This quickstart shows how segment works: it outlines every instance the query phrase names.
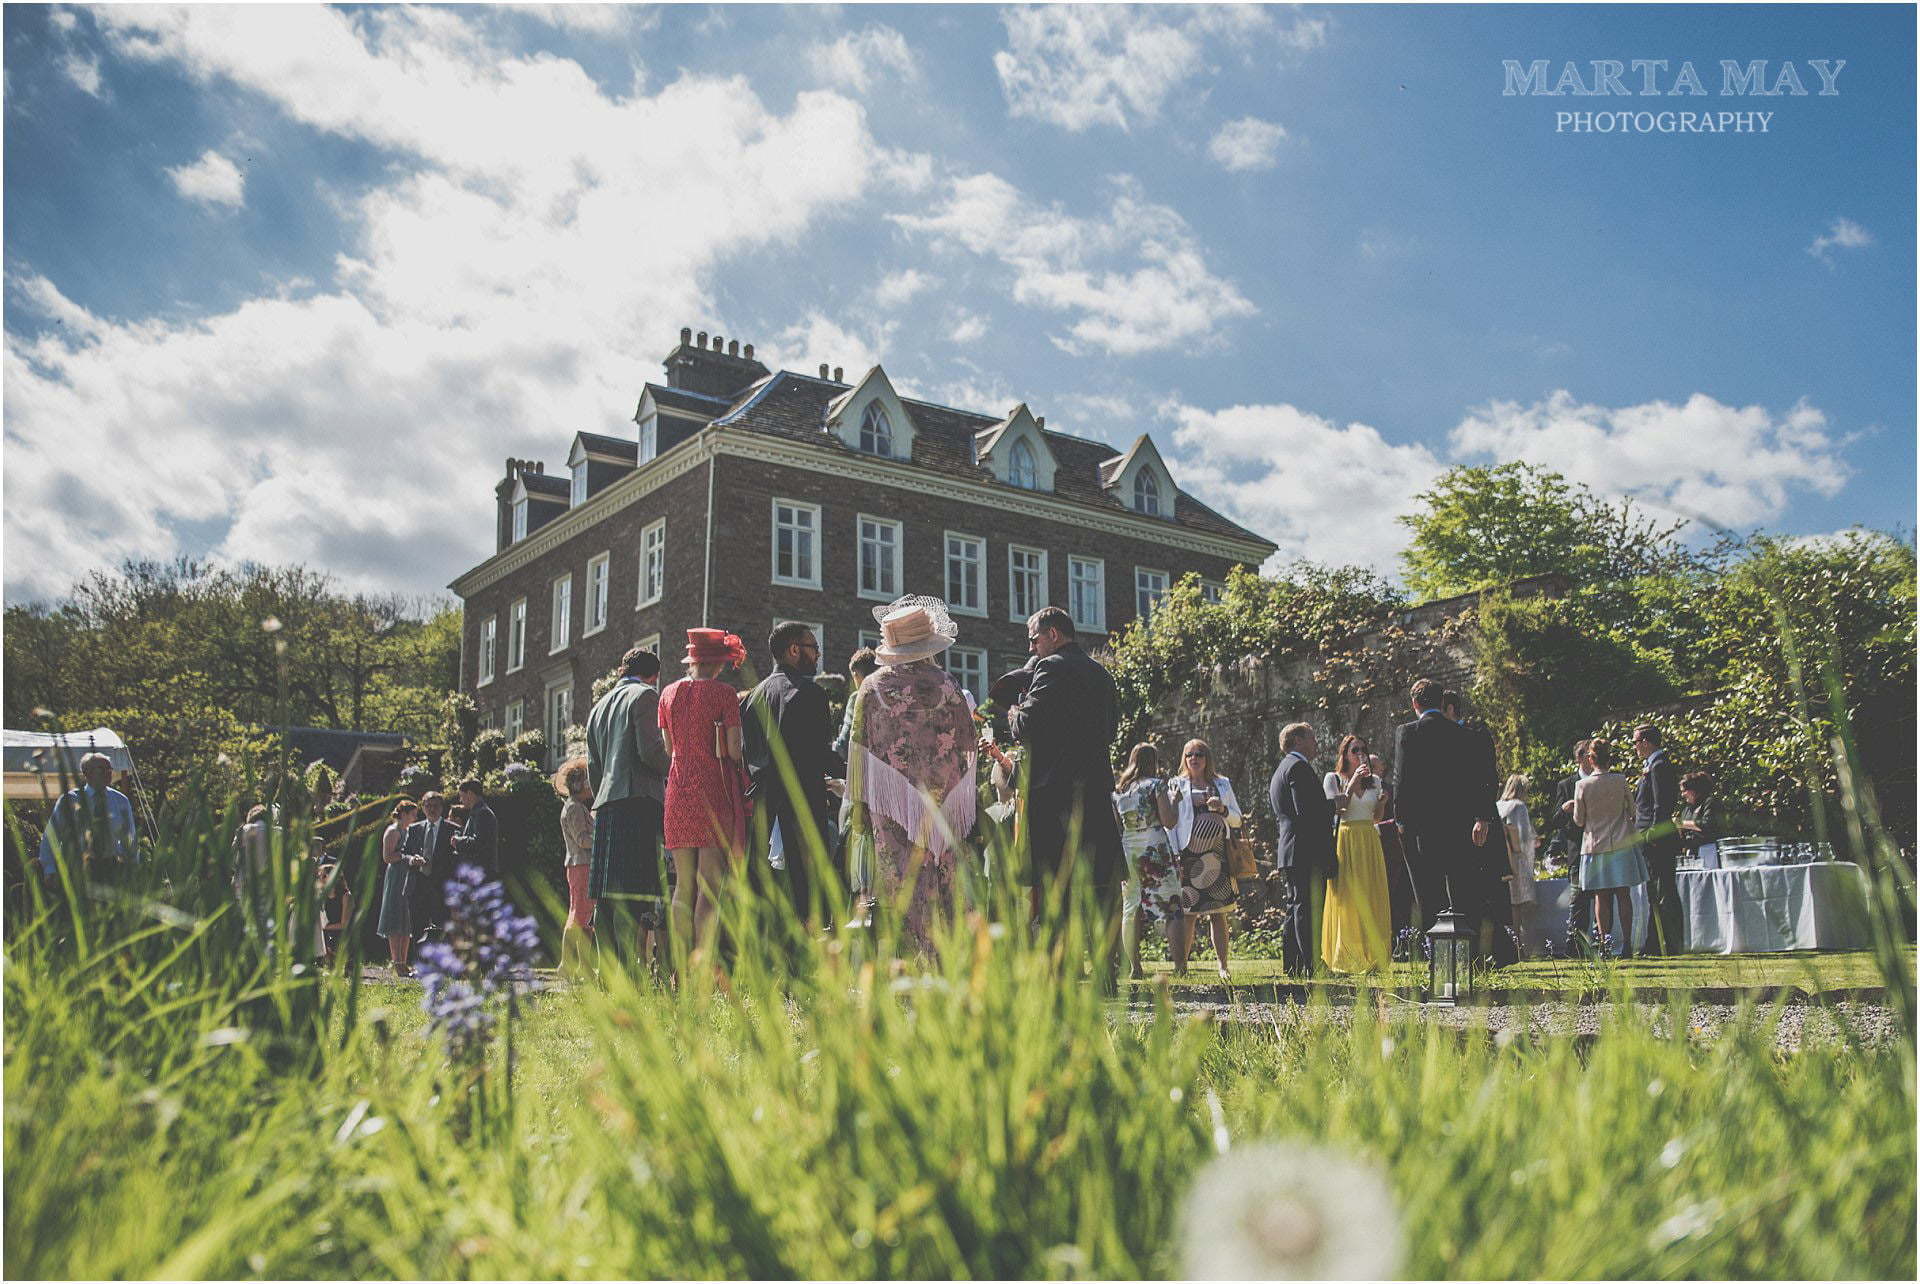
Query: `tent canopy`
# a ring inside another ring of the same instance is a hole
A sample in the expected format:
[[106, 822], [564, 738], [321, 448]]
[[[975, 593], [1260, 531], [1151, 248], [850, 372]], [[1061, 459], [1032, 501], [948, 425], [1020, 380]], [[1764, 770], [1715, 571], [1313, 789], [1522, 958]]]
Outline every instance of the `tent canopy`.
[[58, 780], [63, 757], [68, 775], [77, 776], [80, 758], [91, 752], [100, 752], [108, 757], [116, 774], [132, 771], [133, 765], [130, 751], [116, 731], [102, 727], [93, 730], [55, 735], [30, 731], [4, 730], [4, 770], [8, 773], [31, 773], [42, 770]]

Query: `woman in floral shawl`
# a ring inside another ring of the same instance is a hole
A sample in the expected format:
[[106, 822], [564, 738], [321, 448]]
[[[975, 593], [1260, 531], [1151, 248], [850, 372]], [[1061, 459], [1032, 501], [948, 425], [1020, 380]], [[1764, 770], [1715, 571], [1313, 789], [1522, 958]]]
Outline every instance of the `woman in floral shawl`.
[[884, 641], [874, 652], [883, 667], [865, 680], [856, 694], [848, 766], [848, 796], [856, 803], [852, 823], [873, 841], [881, 910], [899, 915], [903, 939], [921, 954], [932, 954], [935, 923], [953, 910], [956, 859], [974, 824], [976, 805], [974, 728], [970, 709], [960, 686], [932, 658], [953, 644], [958, 631], [939, 598], [910, 596], [874, 610]]

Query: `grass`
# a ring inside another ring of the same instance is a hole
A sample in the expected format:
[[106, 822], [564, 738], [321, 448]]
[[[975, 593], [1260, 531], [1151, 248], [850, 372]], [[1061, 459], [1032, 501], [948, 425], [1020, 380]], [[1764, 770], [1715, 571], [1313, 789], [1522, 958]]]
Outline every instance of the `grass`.
[[[1629, 960], [1599, 964], [1561, 959], [1526, 961], [1484, 975], [1482, 988], [1548, 995], [1605, 991], [1615, 984], [1630, 990], [1706, 989], [1767, 990], [1796, 988], [1808, 994], [1879, 988], [1884, 984], [1875, 953], [1866, 950], [1828, 953], [1800, 952], [1760, 955], [1689, 955]], [[1376, 986], [1413, 991], [1425, 981], [1425, 966], [1401, 963], [1387, 977], [1316, 977], [1308, 985], [1342, 989], [1357, 986]], [[1236, 986], [1298, 985], [1285, 974], [1280, 959], [1232, 957], [1232, 983]], [[1194, 961], [1186, 978], [1173, 978], [1169, 962], [1146, 961], [1147, 986], [1162, 978], [1178, 989], [1217, 988], [1219, 984], [1210, 957]], [[1904, 947], [1905, 966], [1911, 976], [1915, 961], [1914, 947]]]

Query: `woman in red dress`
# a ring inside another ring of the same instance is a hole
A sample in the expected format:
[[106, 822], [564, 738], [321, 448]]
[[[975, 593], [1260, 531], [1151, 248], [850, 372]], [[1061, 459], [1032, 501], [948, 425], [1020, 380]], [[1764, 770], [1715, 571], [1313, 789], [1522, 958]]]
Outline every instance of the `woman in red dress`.
[[742, 730], [738, 692], [718, 675], [747, 657], [739, 637], [718, 629], [689, 629], [685, 660], [689, 674], [660, 693], [657, 718], [672, 758], [665, 790], [663, 842], [670, 851], [676, 874], [671, 920], [675, 939], [703, 947], [732, 854], [744, 850], [746, 818], [742, 756]]

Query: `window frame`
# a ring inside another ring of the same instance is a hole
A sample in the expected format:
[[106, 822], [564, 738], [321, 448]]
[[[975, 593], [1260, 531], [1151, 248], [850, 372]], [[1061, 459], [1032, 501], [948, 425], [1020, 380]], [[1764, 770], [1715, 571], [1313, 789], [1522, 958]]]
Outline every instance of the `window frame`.
[[[1105, 558], [1089, 557], [1069, 554], [1068, 559], [1068, 611], [1076, 628], [1099, 633], [1107, 633], [1106, 606]], [[1095, 599], [1098, 615], [1092, 619], [1080, 619], [1075, 612], [1075, 569], [1077, 565], [1094, 567], [1096, 574], [1093, 582], [1096, 588]]]
[[498, 657], [498, 614], [490, 614], [480, 621], [476, 639], [476, 688], [488, 685], [494, 681]]
[[[1136, 471], [1133, 484], [1134, 510], [1143, 515], [1158, 517], [1165, 516], [1162, 508], [1159, 481], [1153, 470], [1143, 466]], [[1142, 501], [1149, 496], [1153, 506], [1149, 509]]]
[[637, 444], [637, 464], [643, 465], [658, 457], [658, 413], [647, 415], [640, 423]]
[[[952, 614], [983, 618], [988, 618], [990, 611], [986, 570], [988, 543], [986, 538], [954, 530], [944, 530], [942, 536], [943, 585], [949, 610]], [[952, 575], [954, 556], [950, 544], [956, 540], [968, 542], [977, 548], [977, 556], [973, 561], [978, 602], [977, 608], [961, 606], [955, 594]]]
[[[856, 513], [856, 550], [855, 573], [856, 594], [861, 600], [891, 602], [901, 597], [904, 580], [904, 524], [901, 520], [890, 519], [867, 513]], [[864, 549], [867, 541], [864, 526], [867, 522], [881, 528], [891, 528], [893, 533], [891, 565], [893, 588], [886, 591], [866, 588], [864, 574]]]
[[[1015, 438], [1009, 448], [1007, 470], [1009, 484], [1017, 488], [1032, 491], [1039, 490], [1039, 473], [1038, 460], [1032, 446], [1023, 435]], [[1023, 481], [1021, 466], [1023, 451], [1026, 468]]]
[[589, 497], [589, 461], [583, 457], [578, 463], [571, 465], [570, 474], [569, 508], [576, 508], [585, 503]]
[[525, 539], [528, 533], [530, 500], [524, 496], [511, 504], [510, 543], [516, 543]]
[[[645, 526], [641, 531], [637, 567], [637, 590], [636, 611], [658, 604], [664, 597], [666, 574], [666, 534], [667, 518], [663, 516]], [[649, 595], [648, 572], [649, 543], [658, 532], [659, 576], [657, 591]]]
[[[861, 452], [880, 458], [895, 458], [893, 425], [885, 407], [879, 399], [869, 401], [863, 409], [857, 433], [857, 449]], [[881, 440], [881, 435], [877, 432], [870, 434], [869, 429], [876, 417], [884, 430], [884, 450], [869, 447], [868, 440], [871, 434], [877, 445]]]
[[[1150, 619], [1152, 610], [1171, 592], [1172, 578], [1168, 571], [1154, 568], [1136, 566], [1135, 599], [1136, 618], [1144, 622]], [[1143, 604], [1142, 597], [1145, 587], [1142, 582], [1142, 578], [1149, 575], [1158, 576], [1161, 582], [1158, 595], [1152, 604]]]
[[[610, 617], [610, 550], [604, 551], [588, 559], [584, 581], [583, 606], [584, 612], [580, 637], [584, 639], [603, 631], [607, 627]], [[600, 572], [598, 590], [596, 594], [594, 574], [596, 566]], [[594, 623], [596, 599], [598, 603], [598, 623]]]
[[502, 713], [502, 728], [505, 739], [510, 743], [525, 731], [525, 721], [524, 698], [515, 698], [504, 705]]
[[550, 603], [550, 636], [549, 655], [557, 655], [568, 649], [572, 642], [572, 587], [573, 573], [569, 570], [550, 579], [549, 597]]
[[1226, 581], [1210, 579], [1203, 577], [1199, 580], [1202, 602], [1208, 604], [1218, 604], [1223, 600], [1226, 589]]
[[508, 609], [508, 631], [507, 662], [504, 672], [508, 674], [519, 672], [525, 667], [527, 644], [528, 620], [528, 598], [521, 596], [510, 603]]
[[[984, 647], [956, 646], [947, 649], [947, 659], [942, 665], [962, 688], [973, 696], [976, 706], [985, 702], [987, 690], [991, 684], [989, 651]], [[978, 689], [969, 688], [953, 666], [953, 662], [962, 656], [977, 657]]]
[[[822, 586], [824, 532], [823, 511], [821, 504], [775, 496], [771, 499], [770, 516], [770, 582], [776, 586], [807, 589], [818, 591]], [[803, 511], [811, 515], [811, 524], [807, 532], [813, 537], [810, 558], [812, 578], [783, 577], [780, 573], [780, 510], [783, 505], [797, 514]]]
[[[564, 733], [567, 727], [573, 724], [573, 678], [569, 676], [551, 679], [543, 684], [542, 730], [547, 740], [548, 768], [553, 769], [564, 757], [565, 750]], [[567, 716], [563, 723], [554, 716], [555, 697], [561, 694], [566, 696]]]
[[[1008, 547], [1007, 576], [1008, 587], [1009, 621], [1023, 624], [1035, 613], [1047, 604], [1049, 572], [1049, 554], [1045, 548], [1010, 543]], [[1038, 583], [1037, 594], [1038, 602], [1025, 611], [1020, 610], [1019, 594], [1016, 590], [1017, 574], [1015, 567], [1015, 556], [1022, 553], [1038, 555]]]

